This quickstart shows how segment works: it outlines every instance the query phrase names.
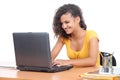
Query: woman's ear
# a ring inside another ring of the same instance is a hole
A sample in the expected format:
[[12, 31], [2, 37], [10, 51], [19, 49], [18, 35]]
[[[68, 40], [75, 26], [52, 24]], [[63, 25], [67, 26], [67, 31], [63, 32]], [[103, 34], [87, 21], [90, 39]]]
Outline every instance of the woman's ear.
[[78, 16], [77, 15], [76, 20], [79, 24], [80, 20], [80, 17]]

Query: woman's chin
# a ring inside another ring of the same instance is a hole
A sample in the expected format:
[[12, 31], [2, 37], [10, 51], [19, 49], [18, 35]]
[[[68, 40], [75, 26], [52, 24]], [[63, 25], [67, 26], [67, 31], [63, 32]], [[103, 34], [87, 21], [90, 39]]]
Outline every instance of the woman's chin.
[[66, 32], [66, 34], [71, 34], [71, 32]]
[[67, 33], [69, 32], [65, 33], [68, 34], [68, 35], [72, 33]]

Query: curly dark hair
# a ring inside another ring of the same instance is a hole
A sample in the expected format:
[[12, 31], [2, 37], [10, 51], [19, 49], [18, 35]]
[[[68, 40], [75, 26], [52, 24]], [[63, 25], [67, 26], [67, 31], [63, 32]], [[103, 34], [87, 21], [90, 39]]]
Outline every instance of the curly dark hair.
[[80, 24], [79, 22], [80, 27], [84, 29], [85, 31], [87, 27], [85, 23], [83, 18], [81, 9], [76, 5], [74, 4], [65, 4], [59, 8], [58, 9], [54, 17], [53, 22], [53, 30], [55, 34], [56, 37], [60, 36], [65, 38], [69, 38], [71, 35], [70, 34], [66, 34], [66, 32], [62, 29], [61, 25], [62, 26], [60, 19], [62, 15], [68, 13], [72, 13], [70, 14], [74, 17], [78, 17], [79, 15], [80, 19]]

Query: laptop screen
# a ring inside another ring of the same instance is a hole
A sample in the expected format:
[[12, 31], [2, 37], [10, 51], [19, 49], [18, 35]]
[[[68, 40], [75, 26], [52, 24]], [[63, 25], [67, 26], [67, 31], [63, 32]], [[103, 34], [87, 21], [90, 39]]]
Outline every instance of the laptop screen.
[[29, 33], [25, 32], [14, 32], [13, 34], [14, 48], [16, 60], [16, 65], [19, 66], [30, 66], [45, 67], [51, 67], [52, 65], [51, 56], [50, 49], [49, 34], [46, 32], [30, 32], [32, 33], [28, 32]]

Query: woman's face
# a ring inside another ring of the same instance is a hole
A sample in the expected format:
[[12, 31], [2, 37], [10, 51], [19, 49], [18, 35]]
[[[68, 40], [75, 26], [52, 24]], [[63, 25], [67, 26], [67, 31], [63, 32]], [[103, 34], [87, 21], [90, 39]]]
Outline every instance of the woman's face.
[[77, 21], [77, 19], [73, 17], [70, 13], [65, 13], [67, 14], [63, 14], [60, 19], [62, 26], [63, 30], [67, 33], [65, 34], [70, 34], [74, 32], [76, 28], [77, 25], [79, 25], [79, 21]]

